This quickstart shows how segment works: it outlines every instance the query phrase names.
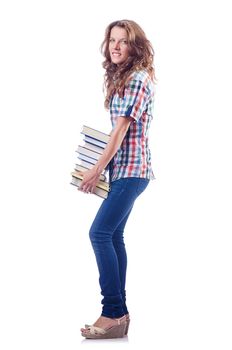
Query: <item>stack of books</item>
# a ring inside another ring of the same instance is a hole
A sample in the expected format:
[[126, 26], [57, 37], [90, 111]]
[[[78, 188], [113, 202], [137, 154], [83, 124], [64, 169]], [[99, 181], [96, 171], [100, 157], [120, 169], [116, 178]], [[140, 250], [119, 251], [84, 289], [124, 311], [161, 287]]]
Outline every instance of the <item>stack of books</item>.
[[[75, 164], [75, 170], [71, 173], [72, 177], [71, 184], [75, 186], [79, 187], [83, 178], [83, 176], [78, 172], [84, 172], [91, 168], [95, 165], [102, 154], [111, 136], [100, 131], [84, 125], [81, 132], [84, 136], [84, 145], [79, 145], [76, 151], [78, 154], [78, 163]], [[94, 193], [95, 194], [103, 198], [107, 198], [110, 188], [109, 183], [107, 177], [107, 169], [104, 169], [103, 173], [100, 175], [100, 179], [95, 188]]]

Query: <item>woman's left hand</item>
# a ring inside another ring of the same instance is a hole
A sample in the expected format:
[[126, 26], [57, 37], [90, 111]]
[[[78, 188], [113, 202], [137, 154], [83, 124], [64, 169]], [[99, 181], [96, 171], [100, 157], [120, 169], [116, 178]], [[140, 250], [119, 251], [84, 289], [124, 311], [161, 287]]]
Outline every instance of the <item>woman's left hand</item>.
[[83, 179], [80, 186], [79, 186], [78, 190], [82, 191], [86, 193], [93, 193], [96, 186], [98, 182], [100, 177], [94, 168], [91, 169], [84, 172], [79, 172], [83, 177]]

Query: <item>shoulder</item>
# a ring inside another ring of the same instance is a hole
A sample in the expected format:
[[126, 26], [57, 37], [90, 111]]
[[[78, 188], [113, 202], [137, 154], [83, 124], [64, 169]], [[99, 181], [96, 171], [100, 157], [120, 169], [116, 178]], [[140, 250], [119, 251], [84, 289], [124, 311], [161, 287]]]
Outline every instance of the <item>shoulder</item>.
[[154, 84], [153, 83], [150, 76], [146, 70], [136, 70], [130, 75], [128, 83], [128, 86], [133, 87], [133, 85], [145, 85], [150, 87]]
[[149, 74], [146, 70], [135, 70], [130, 76], [127, 86], [130, 90], [137, 90], [142, 88], [146, 90], [149, 94], [150, 93], [154, 90], [154, 85], [152, 80]]
[[151, 81], [151, 79], [147, 71], [145, 70], [137, 70], [133, 72], [130, 77], [130, 81], [140, 81], [142, 82]]

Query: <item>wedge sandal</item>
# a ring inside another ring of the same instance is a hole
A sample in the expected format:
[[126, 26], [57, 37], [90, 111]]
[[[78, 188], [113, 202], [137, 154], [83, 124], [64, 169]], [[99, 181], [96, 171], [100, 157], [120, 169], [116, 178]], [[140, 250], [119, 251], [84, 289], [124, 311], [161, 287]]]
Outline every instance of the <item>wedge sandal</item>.
[[88, 339], [104, 339], [119, 338], [123, 338], [124, 335], [126, 330], [127, 324], [125, 316], [122, 317], [118, 319], [114, 319], [117, 321], [117, 324], [109, 328], [105, 329], [98, 327], [92, 325], [87, 327], [85, 332], [81, 332], [82, 336]]
[[[129, 334], [128, 333], [130, 321], [130, 315], [128, 314], [124, 315], [126, 316], [126, 320], [125, 335]], [[85, 328], [87, 329], [88, 328], [92, 326], [88, 324], [87, 324], [85, 324]]]

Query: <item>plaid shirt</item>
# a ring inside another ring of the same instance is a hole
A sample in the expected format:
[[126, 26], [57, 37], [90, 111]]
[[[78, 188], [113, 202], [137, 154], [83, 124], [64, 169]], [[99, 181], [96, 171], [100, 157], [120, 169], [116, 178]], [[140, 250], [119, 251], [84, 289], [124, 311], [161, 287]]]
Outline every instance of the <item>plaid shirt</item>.
[[151, 156], [148, 141], [148, 134], [151, 121], [153, 117], [154, 86], [147, 72], [145, 71], [137, 71], [132, 74], [131, 79], [125, 88], [124, 95], [121, 99], [118, 94], [112, 96], [110, 104], [110, 111], [112, 127], [115, 127], [118, 116], [131, 117], [135, 120], [132, 122], [120, 147], [110, 163], [110, 176], [111, 182], [120, 178], [133, 177], [137, 177], [151, 179], [155, 179], [152, 169], [151, 162]]

